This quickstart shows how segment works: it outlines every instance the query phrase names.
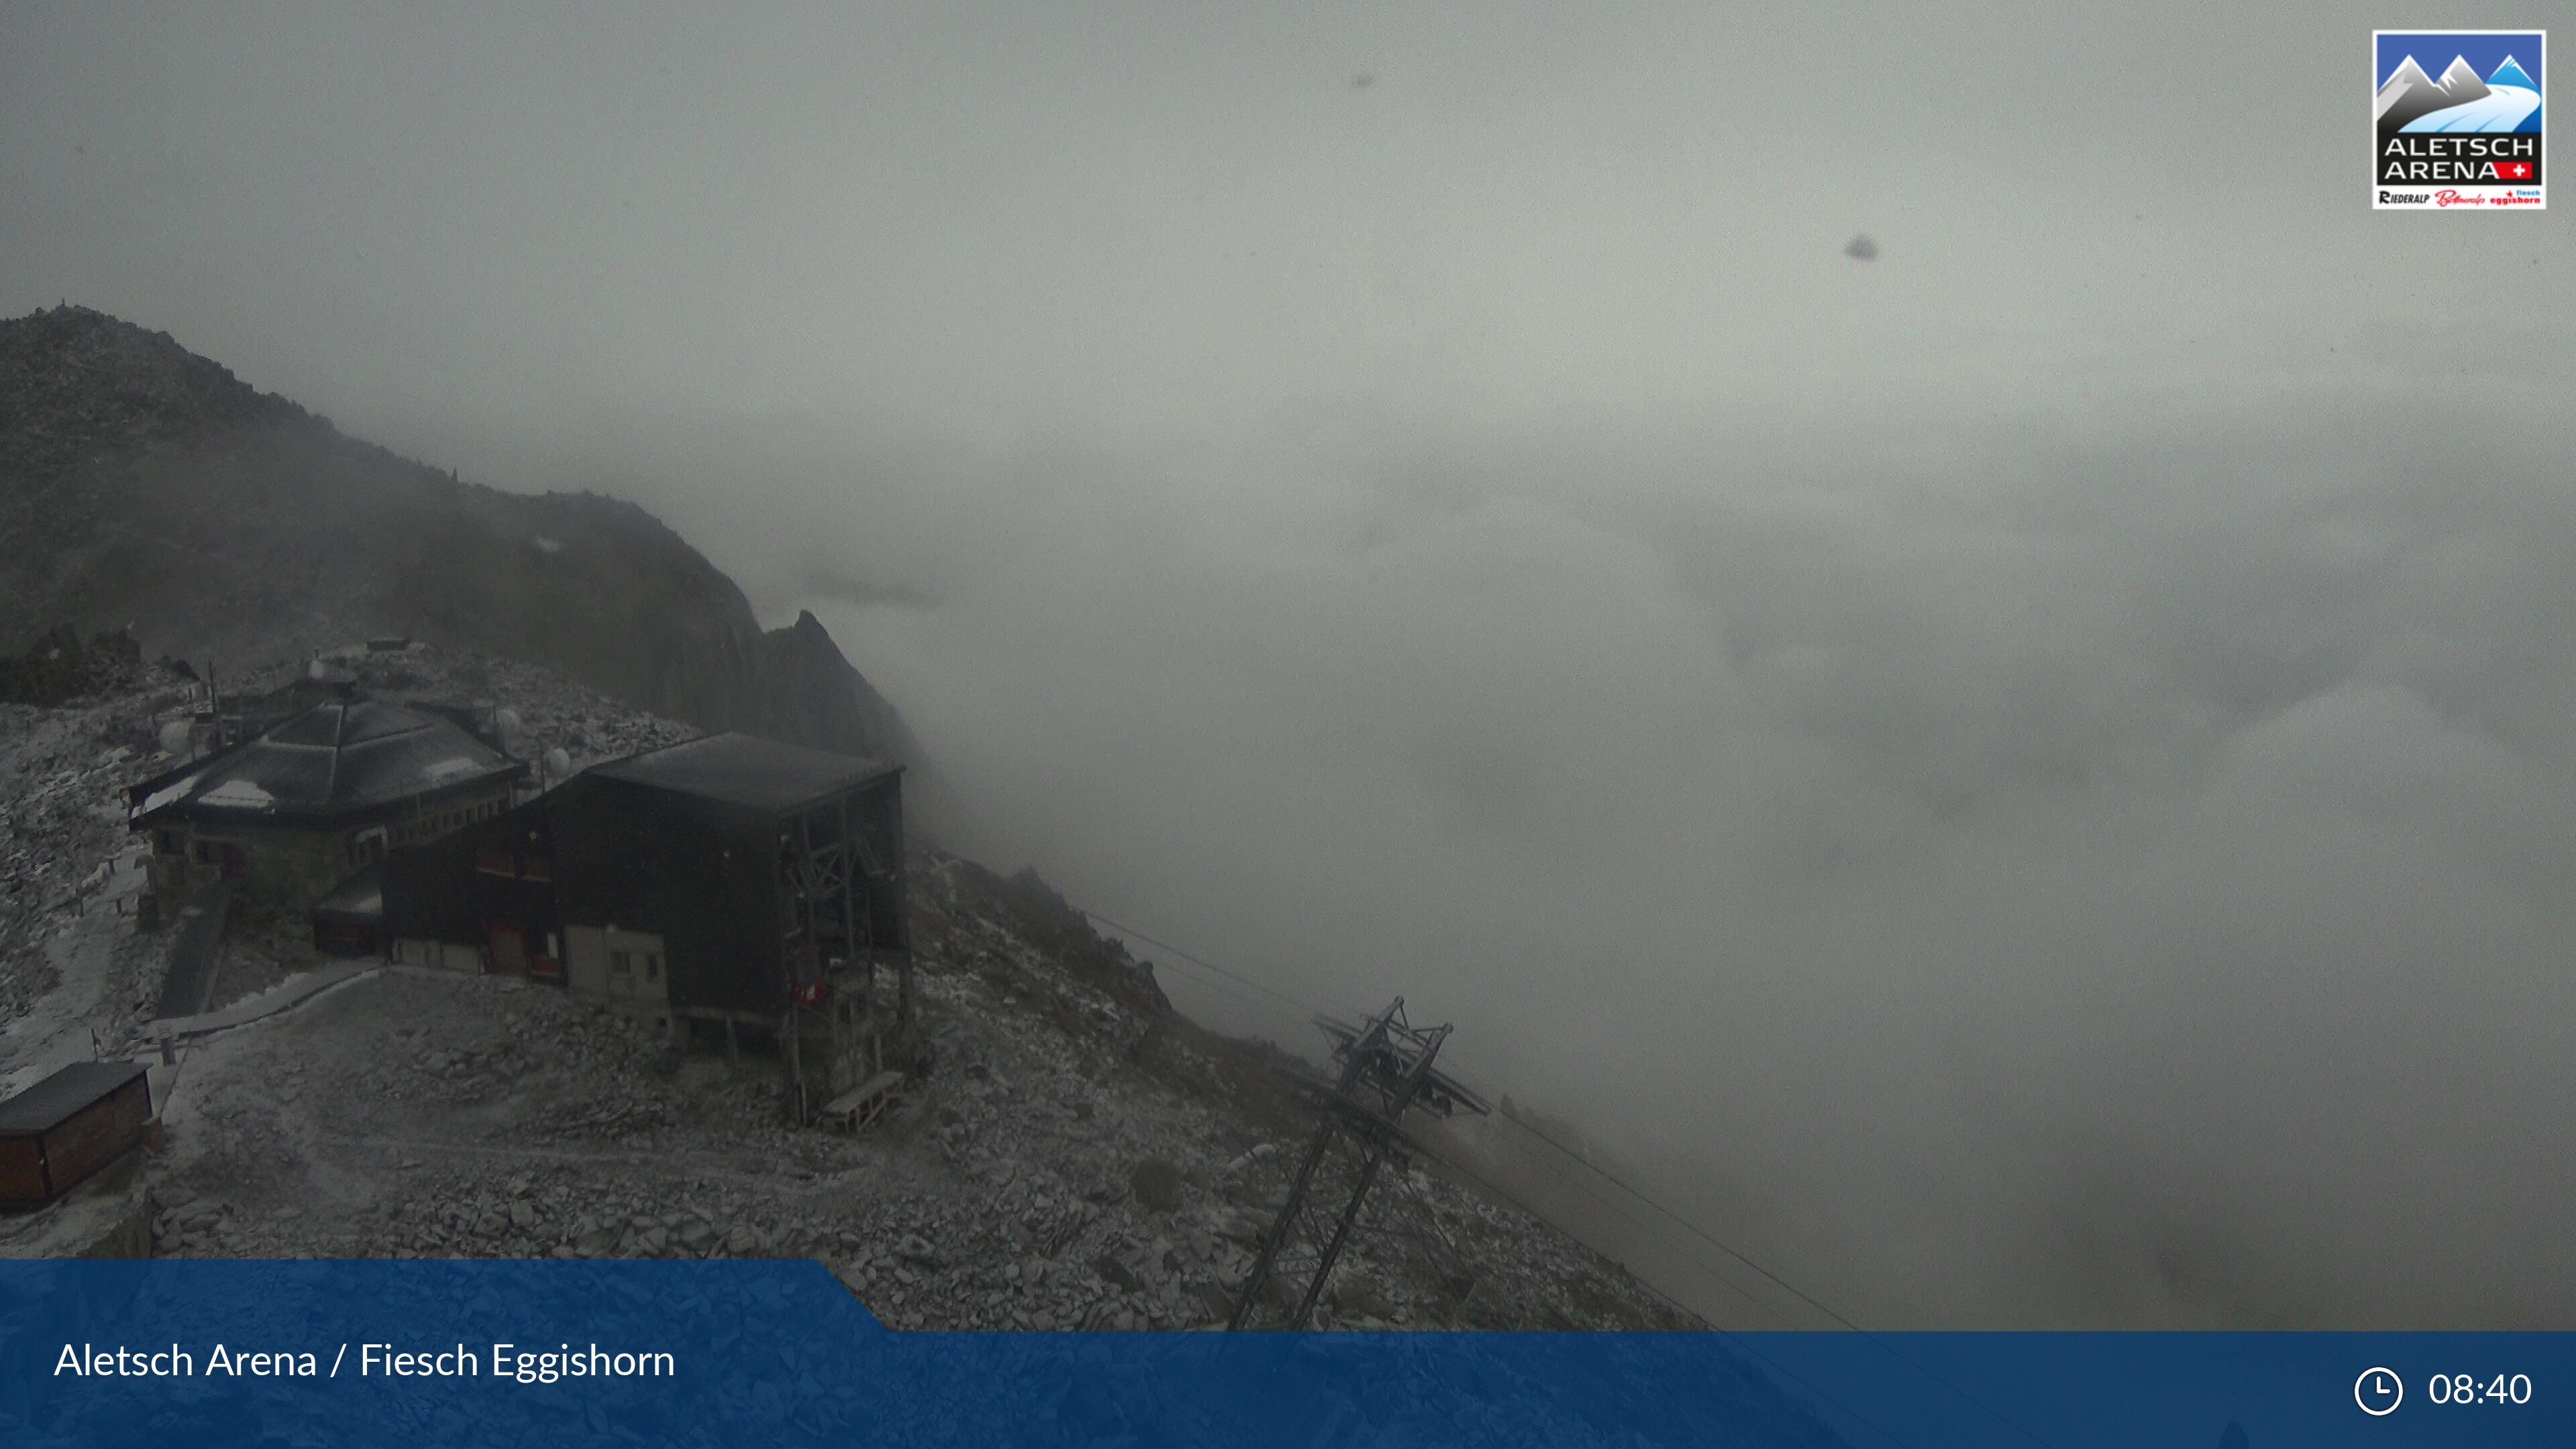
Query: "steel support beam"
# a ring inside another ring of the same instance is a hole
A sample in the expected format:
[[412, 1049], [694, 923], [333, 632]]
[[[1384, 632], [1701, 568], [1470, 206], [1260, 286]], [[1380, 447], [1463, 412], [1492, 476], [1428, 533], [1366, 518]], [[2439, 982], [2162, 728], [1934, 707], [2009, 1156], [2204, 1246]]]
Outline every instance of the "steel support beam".
[[1316, 1089], [1323, 1115], [1272, 1227], [1265, 1234], [1229, 1319], [1229, 1329], [1273, 1328], [1300, 1329], [1308, 1325], [1386, 1159], [1408, 1150], [1400, 1120], [1434, 1078], [1433, 1063], [1450, 1027], [1415, 1029], [1405, 1019], [1401, 997], [1388, 1010], [1340, 1041], [1336, 1053], [1341, 1068], [1329, 1090]]

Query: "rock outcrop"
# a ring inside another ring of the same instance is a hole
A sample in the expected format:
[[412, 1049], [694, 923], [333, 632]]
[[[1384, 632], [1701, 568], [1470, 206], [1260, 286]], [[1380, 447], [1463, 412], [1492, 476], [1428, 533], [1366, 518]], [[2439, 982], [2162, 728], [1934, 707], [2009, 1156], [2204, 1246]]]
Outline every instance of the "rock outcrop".
[[0, 657], [0, 703], [51, 705], [131, 684], [141, 664], [140, 646], [131, 634], [121, 631], [97, 633], [85, 644], [71, 625], [63, 623], [33, 643], [23, 655]]

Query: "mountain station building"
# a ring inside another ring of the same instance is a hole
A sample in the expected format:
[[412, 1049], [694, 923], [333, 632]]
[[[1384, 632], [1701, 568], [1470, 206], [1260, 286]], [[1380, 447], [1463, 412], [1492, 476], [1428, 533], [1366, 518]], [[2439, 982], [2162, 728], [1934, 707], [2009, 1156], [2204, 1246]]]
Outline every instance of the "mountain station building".
[[247, 739], [127, 788], [129, 829], [150, 832], [149, 887], [165, 912], [214, 882], [237, 879], [248, 893], [301, 912], [397, 848], [434, 839], [505, 813], [528, 770], [448, 717], [384, 701], [349, 696], [312, 706]]
[[776, 1055], [797, 1121], [868, 1082], [911, 1029], [912, 1004], [900, 766], [727, 732], [593, 766], [533, 800], [469, 825], [453, 837], [392, 854], [379, 868], [380, 931], [395, 961], [519, 975], [560, 985], [573, 997], [644, 1021], [677, 1046]]

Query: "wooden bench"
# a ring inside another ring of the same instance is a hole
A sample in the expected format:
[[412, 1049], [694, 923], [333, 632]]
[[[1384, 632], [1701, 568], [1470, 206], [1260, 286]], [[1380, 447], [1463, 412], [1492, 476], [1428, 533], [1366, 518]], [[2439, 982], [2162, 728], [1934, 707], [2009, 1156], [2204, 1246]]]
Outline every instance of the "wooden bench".
[[903, 1075], [900, 1071], [882, 1071], [871, 1077], [853, 1090], [833, 1100], [822, 1109], [820, 1118], [825, 1126], [853, 1133], [863, 1130], [881, 1119], [899, 1098]]

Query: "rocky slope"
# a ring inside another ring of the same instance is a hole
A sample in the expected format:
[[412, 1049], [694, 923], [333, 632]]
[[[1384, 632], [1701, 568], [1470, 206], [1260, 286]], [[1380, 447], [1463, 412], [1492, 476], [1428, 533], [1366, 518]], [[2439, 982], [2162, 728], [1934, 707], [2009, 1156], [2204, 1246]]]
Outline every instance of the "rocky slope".
[[[619, 1019], [585, 1010], [548, 986], [423, 970], [381, 967], [272, 1018], [202, 1039], [154, 1076], [169, 1142], [147, 1170], [159, 1252], [227, 1256], [812, 1256], [825, 1260], [888, 1322], [921, 1327], [1192, 1327], [1221, 1321], [1312, 1121], [1273, 1072], [1275, 1048], [1211, 1035], [1176, 1014], [1144, 963], [1029, 872], [1006, 876], [916, 842], [910, 862], [924, 1052], [896, 1117], [858, 1138], [783, 1127], [773, 1072], [669, 1055]], [[115, 907], [139, 879], [112, 792], [156, 764], [153, 715], [179, 699], [175, 676], [145, 666], [111, 691], [49, 709], [1, 705], [0, 814], [27, 843], [7, 881], [23, 927], [0, 945], [0, 1090], [97, 1050], [140, 1056], [165, 944]], [[1605, 1258], [1428, 1158], [1373, 1193], [1323, 1317], [1338, 1326], [1688, 1327], [1696, 1324]], [[523, 751], [565, 750], [577, 765], [688, 736], [690, 730], [535, 667], [426, 646], [399, 654], [340, 656], [369, 690], [392, 697], [485, 697], [511, 711]], [[240, 923], [217, 968], [214, 1001], [280, 990], [320, 964], [293, 931]], [[0, 1254], [35, 1224], [0, 1224]]]
[[21, 637], [0, 639], [0, 652], [15, 651], [65, 623], [84, 637], [130, 625], [147, 656], [174, 655], [231, 674], [372, 634], [402, 634], [543, 664], [636, 706], [711, 729], [742, 729], [815, 746], [921, 762], [918, 744], [812, 617], [764, 633], [738, 587], [674, 533], [634, 505], [595, 494], [515, 495], [475, 485], [338, 433], [327, 420], [252, 387], [172, 340], [86, 308], [62, 307], [0, 322], [0, 621]]

